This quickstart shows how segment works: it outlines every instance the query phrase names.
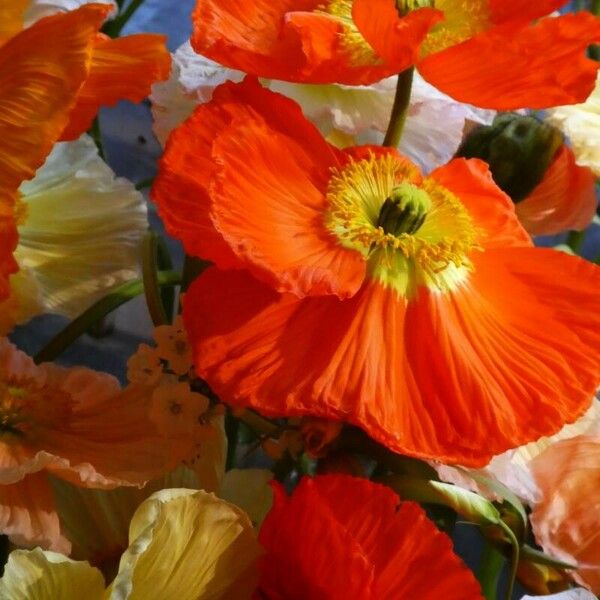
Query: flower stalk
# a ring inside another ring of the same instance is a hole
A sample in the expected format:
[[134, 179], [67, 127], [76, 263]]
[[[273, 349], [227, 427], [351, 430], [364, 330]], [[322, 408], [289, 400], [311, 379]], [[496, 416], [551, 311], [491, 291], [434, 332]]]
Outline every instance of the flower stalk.
[[400, 73], [398, 77], [395, 98], [388, 127], [383, 144], [383, 146], [397, 148], [402, 136], [406, 120], [411, 94], [414, 72], [412, 67]]

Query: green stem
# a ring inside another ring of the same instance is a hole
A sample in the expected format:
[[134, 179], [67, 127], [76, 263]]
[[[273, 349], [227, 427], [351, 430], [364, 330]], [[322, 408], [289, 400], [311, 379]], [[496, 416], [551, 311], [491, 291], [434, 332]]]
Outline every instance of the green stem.
[[144, 189], [149, 188], [153, 185], [155, 178], [156, 177], [152, 177], [141, 181], [135, 185], [136, 190], [140, 191]]
[[591, 7], [591, 12], [595, 15], [600, 15], [600, 0], [592, 0]]
[[566, 243], [573, 251], [574, 253], [580, 255], [581, 251], [585, 238], [587, 234], [587, 230], [583, 230], [581, 231], [570, 231], [567, 238]]
[[159, 235], [149, 230], [145, 236], [142, 243], [142, 267], [144, 291], [149, 312], [154, 325], [156, 326], [168, 324], [171, 320], [165, 309], [161, 292], [161, 287], [158, 280]]
[[[34, 357], [36, 363], [52, 361], [89, 329], [90, 326], [123, 304], [143, 293], [144, 285], [140, 278], [122, 285], [106, 296], [98, 301], [63, 329], [44, 346]], [[181, 284], [181, 277], [179, 273], [172, 271], [158, 272], [158, 281], [160, 286], [174, 286]]]
[[398, 75], [396, 91], [394, 102], [388, 127], [383, 144], [384, 146], [397, 148], [401, 139], [407, 115], [411, 94], [414, 71], [413, 66]]
[[504, 566], [504, 558], [500, 552], [486, 540], [477, 575], [481, 585], [483, 594], [486, 600], [497, 600], [498, 586], [501, 573]]
[[131, 0], [123, 12], [118, 15], [114, 20], [108, 22], [103, 28], [103, 32], [110, 37], [115, 38], [119, 36], [120, 32], [140, 6], [143, 4], [144, 0]]
[[228, 411], [225, 416], [225, 428], [228, 444], [226, 462], [226, 471], [227, 471], [235, 467], [236, 459], [236, 454], [238, 443], [239, 425], [239, 421]]
[[507, 524], [501, 521], [499, 523], [510, 542], [512, 547], [512, 551], [510, 563], [509, 579], [505, 596], [506, 600], [511, 600], [513, 596], [514, 588], [520, 556], [520, 545], [513, 531]]

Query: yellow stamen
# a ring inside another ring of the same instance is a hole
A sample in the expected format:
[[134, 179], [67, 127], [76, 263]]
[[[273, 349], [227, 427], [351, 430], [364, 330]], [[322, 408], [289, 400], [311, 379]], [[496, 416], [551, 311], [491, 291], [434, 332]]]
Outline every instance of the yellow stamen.
[[359, 31], [354, 22], [352, 15], [352, 8], [353, 0], [329, 0], [318, 8], [317, 12], [324, 13], [338, 21], [342, 26], [343, 30], [341, 37], [342, 46], [347, 53], [351, 63], [355, 66], [365, 66], [380, 63], [380, 59]]
[[[477, 249], [478, 232], [468, 212], [457, 197], [430, 177], [422, 179], [417, 167], [408, 161], [390, 154], [383, 157], [374, 157], [349, 163], [343, 170], [334, 172], [328, 188], [329, 210], [325, 219], [326, 225], [344, 246], [360, 252], [368, 262], [370, 275], [404, 296], [412, 296], [419, 285], [425, 285], [437, 291], [447, 291], [456, 287], [466, 276], [471, 268], [470, 253]], [[385, 229], [382, 225], [382, 207], [394, 192], [403, 191], [419, 199], [419, 227]]]
[[458, 44], [489, 28], [490, 22], [489, 0], [435, 0], [435, 8], [444, 12], [445, 19], [434, 27], [427, 37], [421, 47], [421, 55], [425, 56], [432, 53], [441, 51], [451, 46]]

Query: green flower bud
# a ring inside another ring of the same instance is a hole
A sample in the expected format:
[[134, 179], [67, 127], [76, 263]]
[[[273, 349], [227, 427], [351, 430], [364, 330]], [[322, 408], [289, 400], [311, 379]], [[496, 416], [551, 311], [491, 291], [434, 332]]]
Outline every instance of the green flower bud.
[[479, 126], [463, 142], [457, 152], [456, 157], [480, 158], [489, 164], [495, 183], [516, 202], [525, 199], [542, 180], [557, 151], [563, 143], [563, 138], [558, 129], [533, 117], [509, 113], [504, 113], [497, 116], [491, 126]]
[[422, 189], [410, 183], [402, 183], [392, 189], [389, 197], [384, 202], [380, 210], [377, 226], [383, 228], [384, 232], [394, 235], [415, 233], [424, 223], [427, 213], [431, 209], [432, 203], [428, 194]]

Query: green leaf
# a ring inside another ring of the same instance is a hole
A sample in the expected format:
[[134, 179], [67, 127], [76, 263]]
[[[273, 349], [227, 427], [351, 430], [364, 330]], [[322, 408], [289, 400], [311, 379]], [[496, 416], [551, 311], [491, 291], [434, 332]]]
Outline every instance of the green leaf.
[[383, 482], [396, 491], [403, 500], [412, 500], [425, 503], [440, 504], [451, 508], [462, 517], [470, 522], [481, 526], [500, 525], [501, 519], [500, 513], [491, 502], [475, 493], [451, 484], [435, 481], [431, 481], [408, 476], [393, 476], [384, 477]]

